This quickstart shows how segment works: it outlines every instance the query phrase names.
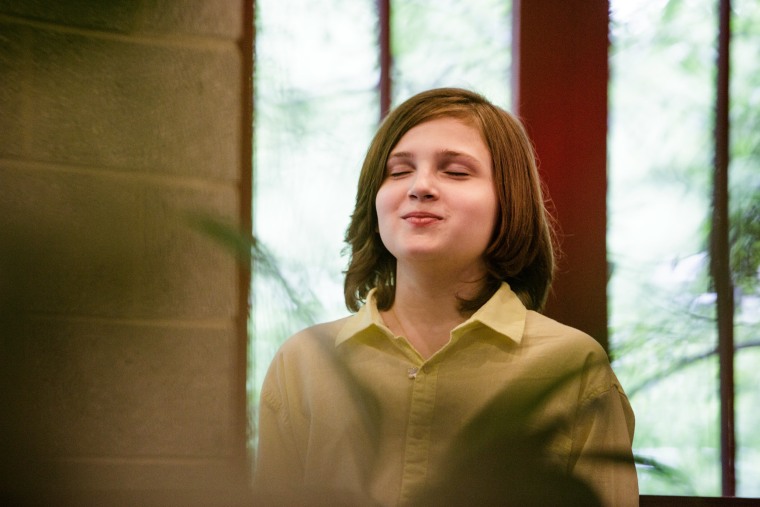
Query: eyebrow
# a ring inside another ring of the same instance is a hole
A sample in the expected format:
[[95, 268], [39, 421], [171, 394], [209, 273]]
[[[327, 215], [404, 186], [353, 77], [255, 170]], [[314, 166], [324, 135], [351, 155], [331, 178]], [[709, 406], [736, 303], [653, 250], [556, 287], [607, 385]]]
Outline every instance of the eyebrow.
[[[436, 156], [437, 156], [445, 160], [456, 159], [465, 159], [480, 166], [480, 162], [474, 157], [465, 153], [447, 149], [436, 152]], [[414, 157], [413, 153], [409, 152], [397, 152], [389, 155], [388, 160], [389, 162], [394, 159], [413, 159]]]
[[413, 157], [412, 153], [408, 152], [395, 152], [397, 153], [392, 153], [388, 156], [388, 160], [397, 159], [409, 159], [413, 158]]

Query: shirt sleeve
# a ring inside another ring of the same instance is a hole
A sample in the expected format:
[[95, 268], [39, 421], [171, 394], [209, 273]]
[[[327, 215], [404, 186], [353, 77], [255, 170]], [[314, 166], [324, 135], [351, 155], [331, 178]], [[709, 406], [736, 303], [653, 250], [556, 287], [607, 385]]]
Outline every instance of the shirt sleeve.
[[639, 502], [638, 482], [632, 452], [632, 444], [634, 428], [634, 415], [626, 395], [618, 385], [614, 384], [607, 389], [586, 400], [580, 407], [573, 431], [573, 446], [570, 463], [571, 473], [584, 481], [596, 491], [604, 506], [637, 506]]

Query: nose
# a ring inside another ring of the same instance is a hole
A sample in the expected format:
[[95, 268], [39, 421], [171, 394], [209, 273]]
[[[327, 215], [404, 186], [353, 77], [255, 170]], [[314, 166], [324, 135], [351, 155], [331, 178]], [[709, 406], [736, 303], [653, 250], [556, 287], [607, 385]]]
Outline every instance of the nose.
[[435, 183], [435, 177], [432, 171], [421, 168], [418, 168], [411, 180], [411, 184], [408, 193], [408, 197], [414, 200], [426, 201], [436, 199], [438, 196], [438, 191], [437, 186]]

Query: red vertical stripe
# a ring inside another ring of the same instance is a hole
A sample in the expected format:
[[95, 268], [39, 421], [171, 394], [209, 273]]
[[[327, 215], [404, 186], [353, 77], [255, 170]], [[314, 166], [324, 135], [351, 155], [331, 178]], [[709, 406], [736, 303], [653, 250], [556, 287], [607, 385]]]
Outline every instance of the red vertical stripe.
[[379, 84], [380, 102], [380, 119], [384, 118], [390, 110], [392, 100], [391, 96], [392, 90], [391, 70], [392, 66], [391, 39], [391, 11], [390, 0], [377, 0], [379, 19], [379, 36], [380, 58], [380, 80]]
[[606, 199], [608, 47], [609, 6], [607, 0], [515, 0], [513, 6], [513, 84], [514, 110], [523, 119], [536, 147], [541, 171], [554, 205], [561, 230], [563, 254], [546, 313], [563, 322], [585, 331], [607, 347], [607, 310]]

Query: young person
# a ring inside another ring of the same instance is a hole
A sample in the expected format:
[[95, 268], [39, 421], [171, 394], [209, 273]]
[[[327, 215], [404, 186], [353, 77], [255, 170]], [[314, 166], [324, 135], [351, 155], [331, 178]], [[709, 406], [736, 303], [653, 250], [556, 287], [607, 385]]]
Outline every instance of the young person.
[[306, 329], [287, 340], [274, 359], [262, 388], [255, 487], [271, 502], [343, 502], [350, 505], [411, 505], [499, 499], [529, 503], [528, 498], [572, 500], [571, 493], [584, 503], [594, 497], [606, 505], [638, 505], [637, 479], [631, 453], [634, 424], [633, 412], [601, 346], [588, 335], [541, 315], [554, 271], [553, 235], [531, 144], [519, 121], [481, 96], [466, 90], [448, 88], [425, 91], [404, 102], [384, 120], [369, 148], [360, 174], [355, 208], [346, 236], [350, 260], [345, 276], [345, 299], [352, 316]]

